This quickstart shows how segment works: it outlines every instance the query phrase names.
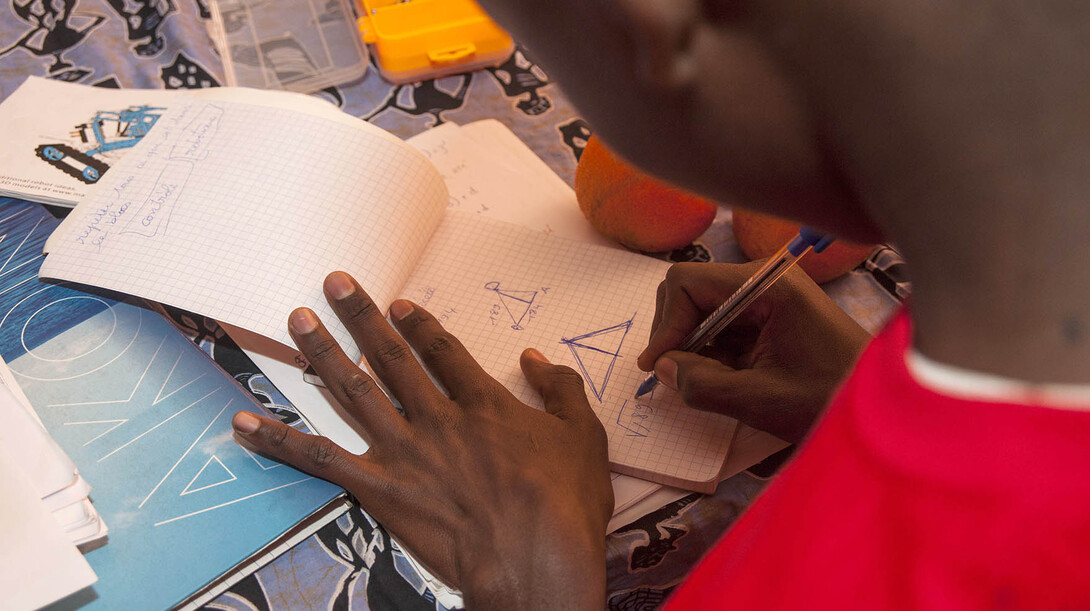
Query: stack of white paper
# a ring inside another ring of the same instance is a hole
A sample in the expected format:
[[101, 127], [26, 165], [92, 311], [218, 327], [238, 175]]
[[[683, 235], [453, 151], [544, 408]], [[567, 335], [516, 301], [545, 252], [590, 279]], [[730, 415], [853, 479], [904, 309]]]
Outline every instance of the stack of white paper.
[[95, 582], [97, 578], [82, 555], [50, 515], [42, 500], [38, 498], [36, 488], [21, 467], [24, 459], [6, 447], [0, 447], [0, 493], [4, 501], [0, 504], [0, 589], [3, 593], [3, 608], [15, 611], [35, 609], [65, 597]]
[[74, 544], [81, 545], [93, 543], [107, 536], [107, 528], [88, 498], [91, 487], [79, 474], [75, 465], [45, 429], [26, 397], [19, 388], [6, 364], [0, 359], [0, 416], [5, 424], [0, 429], [0, 438], [4, 443], [8, 455], [26, 476], [45, 508]]
[[95, 582], [97, 578], [76, 546], [76, 542], [91, 541], [105, 535], [106, 529], [86, 497], [90, 488], [79, 476], [74, 465], [46, 432], [29, 406], [21, 401], [22, 393], [12, 386], [10, 374], [3, 364], [0, 391], [0, 417], [5, 423], [0, 429], [0, 522], [0, 591], [4, 592], [3, 608], [12, 610], [35, 609], [65, 597]]

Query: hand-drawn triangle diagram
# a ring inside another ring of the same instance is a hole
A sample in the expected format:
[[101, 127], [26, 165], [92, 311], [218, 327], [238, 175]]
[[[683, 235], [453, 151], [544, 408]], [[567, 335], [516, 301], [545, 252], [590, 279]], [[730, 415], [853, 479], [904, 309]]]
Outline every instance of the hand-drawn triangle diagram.
[[494, 281], [484, 285], [485, 289], [496, 292], [502, 305], [511, 319], [512, 323], [512, 329], [519, 330], [523, 329], [521, 323], [529, 311], [538, 293], [536, 290], [508, 290], [500, 289], [500, 282]]
[[607, 389], [609, 380], [620, 353], [623, 342], [634, 320], [635, 313], [632, 318], [622, 323], [571, 338], [563, 338], [560, 342], [568, 346], [576, 360], [577, 366], [600, 403]]

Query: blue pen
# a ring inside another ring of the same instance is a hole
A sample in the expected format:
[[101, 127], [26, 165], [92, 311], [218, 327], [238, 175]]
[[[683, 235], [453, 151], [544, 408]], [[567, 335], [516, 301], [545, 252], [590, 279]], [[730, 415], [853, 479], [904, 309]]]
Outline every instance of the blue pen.
[[[835, 238], [815, 231], [807, 227], [802, 227], [798, 235], [774, 255], [749, 279], [684, 339], [680, 350], [691, 352], [701, 349], [711, 341], [751, 303], [810, 251], [820, 253], [832, 243]], [[648, 393], [660, 382], [653, 372], [640, 385], [636, 393], [637, 398]]]

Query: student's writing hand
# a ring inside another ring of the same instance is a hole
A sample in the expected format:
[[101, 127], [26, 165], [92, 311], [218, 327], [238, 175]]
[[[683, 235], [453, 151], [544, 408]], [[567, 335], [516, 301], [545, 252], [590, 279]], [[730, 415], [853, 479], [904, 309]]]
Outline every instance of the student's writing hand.
[[[276, 421], [240, 412], [233, 421], [240, 438], [260, 451], [348, 489], [368, 511], [442, 579], [462, 589], [470, 608], [601, 608], [605, 595], [605, 529], [613, 508], [604, 429], [588, 405], [580, 376], [569, 368], [550, 364], [535, 350], [524, 351], [519, 362], [528, 381], [544, 398], [545, 412], [524, 405], [481, 369], [465, 348], [426, 311], [404, 300], [393, 303], [390, 314], [400, 334], [394, 331], [372, 301], [348, 275], [337, 272], [326, 278], [325, 294], [379, 378], [404, 407], [402, 417], [372, 379], [351, 361], [309, 309], [293, 311], [288, 325], [294, 339], [334, 395], [360, 425], [371, 448], [364, 455], [352, 455], [326, 438], [303, 434]], [[410, 350], [414, 350], [450, 396], [436, 388]]]
[[801, 441], [871, 336], [846, 314], [800, 269], [795, 267], [752, 304], [700, 355], [674, 350], [688, 334], [757, 270], [763, 261], [743, 265], [708, 263], [683, 263], [674, 265], [658, 288], [656, 312], [648, 345], [637, 362], [644, 371], [654, 369], [660, 382], [678, 390], [689, 407], [723, 413], [791, 442]]

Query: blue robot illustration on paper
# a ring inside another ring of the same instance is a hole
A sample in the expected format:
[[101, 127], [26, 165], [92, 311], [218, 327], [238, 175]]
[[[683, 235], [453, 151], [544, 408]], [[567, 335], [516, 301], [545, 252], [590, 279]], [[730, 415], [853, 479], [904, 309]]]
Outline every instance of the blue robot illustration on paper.
[[54, 167], [87, 184], [94, 184], [110, 166], [101, 158], [103, 154], [132, 147], [142, 139], [154, 125], [165, 108], [140, 105], [117, 111], [99, 111], [86, 123], [76, 126], [72, 134], [85, 144], [90, 144], [91, 148], [81, 150], [64, 143], [42, 144], [35, 149], [37, 156]]

